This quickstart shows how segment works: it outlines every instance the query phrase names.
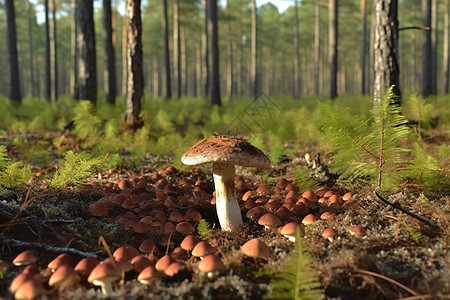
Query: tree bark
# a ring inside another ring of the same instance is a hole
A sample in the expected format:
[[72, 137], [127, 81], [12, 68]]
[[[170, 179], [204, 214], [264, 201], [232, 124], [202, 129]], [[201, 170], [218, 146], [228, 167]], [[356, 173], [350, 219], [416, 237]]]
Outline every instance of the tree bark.
[[19, 66], [18, 63], [17, 40], [15, 19], [15, 15], [14, 0], [6, 0], [5, 4], [7, 19], [7, 31], [8, 53], [10, 62], [9, 65], [10, 79], [10, 83], [9, 98], [13, 101], [19, 103], [21, 102], [22, 97], [20, 89]]
[[318, 1], [316, 1], [315, 4], [315, 18], [314, 39], [314, 89], [315, 95], [318, 95], [319, 93], [320, 80], [319, 76], [320, 54], [320, 7]]
[[[422, 96], [425, 97], [433, 93], [432, 86], [432, 53], [431, 30], [424, 30], [422, 34]], [[431, 28], [431, 0], [422, 0], [422, 23], [423, 27]]]
[[294, 63], [293, 70], [294, 75], [293, 82], [293, 98], [295, 99], [299, 99], [300, 95], [300, 65], [299, 42], [299, 32], [298, 9], [298, 0], [294, 0], [295, 4], [294, 10], [295, 8], [294, 23], [294, 33], [293, 42], [294, 46], [293, 65]]
[[79, 100], [89, 100], [94, 104], [96, 104], [97, 97], [96, 58], [95, 35], [93, 13], [93, 0], [79, 0], [77, 10], [78, 8], [77, 15], [79, 28], [78, 37], [78, 49], [79, 55], [78, 64], [79, 76], [78, 80], [79, 88]]
[[[122, 81], [121, 85], [122, 85], [121, 93], [123, 96], [127, 96], [128, 92], [127, 90], [128, 86], [128, 28], [128, 18], [126, 14], [125, 14], [123, 19], [122, 36]], [[125, 12], [127, 9], [127, 1], [125, 1]]]
[[165, 77], [164, 86], [164, 98], [169, 100], [172, 96], [171, 79], [170, 63], [169, 40], [168, 18], [167, 11], [167, 0], [162, 1], [163, 14], [162, 23], [162, 27], [164, 43], [164, 79]]
[[202, 53], [203, 57], [202, 70], [202, 83], [204, 87], [202, 94], [203, 97], [207, 97], [209, 93], [209, 81], [210, 74], [209, 57], [209, 53], [208, 24], [209, 17], [208, 16], [209, 11], [208, 6], [210, 0], [202, 0], [203, 18], [202, 41]]
[[32, 32], [31, 11], [31, 3], [27, 0], [26, 2], [27, 8], [28, 36], [29, 59], [30, 63], [30, 93], [32, 96], [36, 96], [35, 88], [34, 71], [34, 58], [33, 51]]
[[128, 88], [125, 120], [128, 127], [134, 130], [136, 130], [142, 126], [142, 122], [140, 115], [142, 109], [143, 93], [144, 89], [143, 66], [142, 37], [141, 5], [141, 0], [127, 0], [128, 32]]
[[251, 25], [252, 23], [251, 32], [251, 71], [250, 69], [251, 75], [251, 90], [254, 97], [258, 96], [258, 88], [259, 90], [258, 81], [258, 68], [257, 64], [258, 60], [257, 61], [258, 56], [257, 45], [257, 13], [256, 0], [252, 0], [252, 8]]
[[51, 68], [51, 100], [56, 101], [58, 97], [58, 69], [57, 48], [57, 44], [56, 21], [56, 5], [55, 0], [51, 0], [50, 5], [50, 9], [52, 13], [52, 17], [50, 25], [50, 46]]
[[77, 9], [77, 0], [71, 0], [72, 15], [71, 18], [71, 61], [70, 80], [70, 84], [69, 88], [71, 97], [77, 99], [78, 97], [77, 79], [78, 75], [77, 60], [78, 55], [77, 46], [77, 13], [76, 15]]
[[111, 0], [103, 0], [103, 25], [104, 59], [104, 89], [106, 101], [107, 104], [115, 104], [116, 94], [117, 96], [116, 81], [115, 53], [113, 43], [112, 17]]
[[217, 4], [217, 0], [209, 0], [208, 7], [208, 28], [209, 54], [209, 65], [211, 66], [210, 83], [210, 89], [211, 101], [212, 105], [216, 105], [221, 106], [222, 104], [220, 90], [220, 79], [219, 56], [218, 33], [218, 23]]
[[431, 94], [436, 96], [437, 92], [437, 59], [438, 29], [438, 5], [437, 0], [432, 0], [431, 13], [431, 71], [432, 75], [431, 84]]
[[450, 76], [450, 64], [449, 59], [450, 55], [449, 44], [449, 38], [450, 38], [449, 34], [450, 28], [449, 19], [450, 9], [449, 0], [445, 0], [444, 7], [445, 7], [444, 14], [444, 32], [443, 51], [444, 85], [444, 91], [443, 89], [444, 94], [449, 94]]
[[227, 29], [226, 27], [227, 32], [226, 36], [227, 46], [227, 77], [226, 81], [227, 87], [226, 92], [227, 90], [227, 96], [229, 100], [232, 100], [233, 86], [233, 51], [232, 46], [233, 48], [231, 29], [231, 25], [230, 4], [230, 0], [228, 0], [227, 3], [226, 10], [225, 12], [227, 16], [227, 25], [226, 23]]
[[362, 95], [366, 95], [367, 91], [366, 90], [366, 68], [367, 46], [367, 23], [366, 4], [366, 0], [361, 0], [361, 11], [362, 23], [361, 44], [360, 66], [361, 78], [360, 76], [361, 84], [361, 93]]
[[186, 49], [186, 44], [185, 29], [184, 27], [180, 27], [180, 73], [181, 71], [180, 82], [181, 90], [180, 94], [186, 96], [187, 94], [187, 61], [186, 54], [187, 56]]
[[44, 2], [44, 6], [45, 28], [45, 83], [44, 96], [47, 100], [51, 100], [51, 91], [52, 87], [51, 82], [51, 66], [50, 41], [49, 10], [49, 0], [45, 0]]
[[175, 92], [177, 98], [181, 98], [181, 61], [180, 56], [181, 58], [180, 45], [180, 38], [179, 15], [179, 0], [174, 0], [173, 5], [173, 61], [174, 83]]
[[396, 85], [393, 90], [396, 95], [401, 96], [399, 84], [398, 46], [398, 24], [397, 13], [398, 4], [397, 0], [375, 0], [375, 24], [374, 65], [374, 101], [375, 105], [379, 103], [392, 85]]
[[330, 79], [330, 98], [333, 99], [337, 97], [337, 85], [338, 63], [338, 16], [337, 14], [338, 0], [329, 0], [329, 8], [328, 6], [329, 12], [329, 57]]

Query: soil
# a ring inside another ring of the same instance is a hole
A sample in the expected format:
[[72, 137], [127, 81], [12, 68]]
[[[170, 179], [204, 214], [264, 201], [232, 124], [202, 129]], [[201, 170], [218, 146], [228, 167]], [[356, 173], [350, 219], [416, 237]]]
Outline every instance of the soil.
[[[179, 246], [184, 237], [181, 233], [166, 234], [166, 218], [175, 210], [184, 215], [189, 208], [195, 208], [211, 226], [209, 234], [211, 244], [216, 247], [228, 270], [224, 273], [210, 278], [196, 269], [197, 260], [186, 253], [177, 258], [186, 268], [172, 277], [166, 276], [148, 286], [136, 281], [138, 273], [132, 270], [126, 274], [124, 283], [116, 283], [113, 299], [260, 299], [272, 292], [271, 279], [264, 271], [275, 268], [282, 268], [290, 252], [295, 251], [295, 244], [280, 234], [278, 228], [265, 229], [254, 220], [247, 218], [246, 201], [259, 202], [270, 211], [263, 203], [269, 199], [277, 199], [280, 205], [285, 203], [288, 190], [277, 187], [278, 180], [285, 178], [292, 182], [292, 168], [299, 165], [307, 166], [302, 154], [298, 153], [289, 157], [266, 173], [255, 170], [238, 168], [236, 172], [244, 177], [245, 185], [238, 190], [238, 200], [248, 191], [253, 191], [251, 198], [240, 202], [245, 225], [239, 231], [230, 233], [220, 230], [213, 203], [214, 184], [208, 168], [181, 172], [172, 167], [162, 168], [124, 168], [100, 174], [88, 184], [60, 190], [51, 190], [38, 180], [31, 185], [8, 189], [0, 194], [0, 216], [2, 245], [0, 259], [10, 264], [1, 271], [0, 295], [10, 299], [14, 298], [9, 289], [11, 281], [24, 269], [11, 264], [14, 257], [24, 250], [33, 249], [39, 252], [38, 264], [43, 274], [48, 263], [62, 252], [70, 253], [76, 262], [87, 255], [103, 259], [109, 257], [103, 245], [99, 243], [99, 236], [103, 237], [112, 252], [119, 247], [129, 245], [138, 248], [143, 239], [151, 239], [157, 246], [157, 250], [149, 257], [154, 261]], [[424, 193], [411, 186], [401, 187], [382, 193], [385, 198], [394, 201], [439, 225], [439, 228], [434, 228], [380, 201], [371, 186], [348, 186], [335, 185], [327, 188], [340, 197], [349, 192], [354, 193], [350, 203], [329, 208], [323, 203], [311, 204], [310, 212], [319, 219], [311, 225], [302, 225], [302, 240], [311, 256], [311, 265], [317, 272], [326, 299], [450, 299], [450, 193]], [[81, 282], [63, 289], [51, 288], [44, 282], [47, 293], [41, 299], [105, 299], [98, 287], [94, 287], [83, 278]], [[239, 251], [242, 244], [256, 236], [270, 247], [271, 255], [268, 259], [257, 259], [246, 257]], [[146, 233], [134, 233], [127, 220], [137, 221], [144, 216], [152, 216], [153, 224]], [[93, 217], [89, 209], [93, 202], [106, 202], [109, 215], [102, 217]], [[126, 209], [114, 199], [117, 194], [123, 194], [134, 201], [134, 208]], [[331, 241], [322, 237], [323, 230], [329, 227], [336, 229], [339, 235]], [[365, 236], [352, 236], [347, 228], [360, 225], [366, 229]], [[290, 213], [281, 220], [283, 224], [293, 221], [300, 223], [304, 216]], [[271, 191], [257, 196], [256, 188], [266, 183]], [[321, 213], [331, 209], [333, 218], [325, 220], [320, 219]], [[294, 183], [293, 188], [299, 197], [304, 190]], [[164, 218], [156, 217], [162, 210]], [[196, 227], [197, 222], [189, 221]]]

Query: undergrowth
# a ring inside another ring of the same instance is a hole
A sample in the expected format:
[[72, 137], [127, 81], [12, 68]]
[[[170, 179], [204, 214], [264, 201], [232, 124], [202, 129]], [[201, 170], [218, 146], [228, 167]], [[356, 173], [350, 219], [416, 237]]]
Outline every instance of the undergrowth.
[[5, 146], [0, 146], [0, 191], [6, 188], [13, 187], [13, 186], [25, 183], [31, 178], [31, 171], [28, 165], [21, 162], [14, 162], [9, 159], [7, 151]]
[[296, 249], [289, 254], [287, 261], [280, 267], [275, 269], [267, 270], [264, 273], [270, 276], [271, 279], [270, 284], [273, 292], [266, 297], [268, 299], [290, 299], [301, 300], [324, 299], [324, 291], [317, 275], [317, 271], [311, 267], [312, 262], [312, 258], [307, 252], [307, 247], [301, 240], [299, 232], [297, 230], [296, 239]]

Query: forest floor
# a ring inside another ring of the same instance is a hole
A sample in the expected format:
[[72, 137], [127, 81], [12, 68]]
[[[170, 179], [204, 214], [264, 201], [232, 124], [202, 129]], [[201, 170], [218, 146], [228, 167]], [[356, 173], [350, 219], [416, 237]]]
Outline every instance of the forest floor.
[[[178, 247], [185, 236], [179, 233], [166, 234], [168, 219], [171, 212], [177, 211], [184, 215], [190, 207], [196, 209], [211, 226], [210, 241], [227, 267], [227, 271], [221, 275], [210, 278], [201, 274], [196, 267], [198, 261], [187, 253], [173, 254], [186, 268], [173, 277], [166, 276], [148, 286], [139, 283], [136, 279], [138, 272], [132, 271], [126, 274], [124, 283], [116, 283], [113, 299], [261, 299], [272, 291], [271, 279], [266, 270], [281, 268], [296, 245], [279, 233], [279, 228], [265, 229], [246, 215], [252, 201], [270, 211], [274, 211], [266, 202], [275, 198], [278, 207], [285, 203], [289, 191], [279, 183], [283, 177], [293, 184], [293, 169], [298, 166], [309, 168], [303, 152], [290, 155], [272, 167], [269, 173], [239, 168], [236, 173], [244, 178], [246, 184], [237, 191], [245, 226], [233, 233], [220, 231], [214, 205], [210, 203], [214, 189], [210, 168], [181, 171], [167, 167], [167, 159], [148, 156], [148, 166], [124, 168], [100, 174], [86, 184], [62, 190], [50, 189], [38, 179], [32, 184], [4, 190], [0, 195], [0, 239], [2, 243], [0, 259], [9, 264], [1, 270], [0, 296], [13, 299], [9, 285], [23, 268], [11, 265], [14, 257], [24, 250], [33, 249], [39, 253], [38, 265], [43, 273], [48, 263], [58, 255], [65, 252], [70, 253], [76, 262], [87, 255], [103, 259], [109, 256], [98, 238], [102, 236], [112, 251], [122, 246], [130, 245], [138, 248], [143, 239], [151, 239], [158, 247], [149, 258], [154, 261]], [[316, 270], [326, 299], [450, 299], [450, 190], [445, 193], [423, 192], [413, 186], [404, 186], [380, 193], [386, 198], [439, 225], [435, 228], [379, 201], [372, 186], [349, 186], [336, 185], [325, 188], [341, 197], [348, 192], [353, 192], [351, 202], [329, 207], [325, 203], [310, 203], [309, 211], [319, 220], [310, 225], [302, 225], [302, 240], [311, 258], [311, 266]], [[99, 288], [91, 286], [84, 277], [80, 283], [62, 290], [44, 285], [47, 292], [42, 299], [95, 299], [103, 297]], [[245, 257], [239, 250], [241, 245], [256, 236], [269, 246], [271, 254], [268, 259], [256, 259]], [[130, 226], [144, 216], [152, 216], [151, 229], [145, 233], [135, 233]], [[93, 217], [89, 209], [91, 204], [99, 201], [106, 202], [109, 214], [104, 217]], [[303, 216], [289, 212], [282, 217], [283, 224], [293, 221], [300, 223]], [[323, 229], [333, 227], [339, 234], [331, 241], [322, 237]], [[360, 225], [367, 230], [364, 236], [352, 236], [347, 228]], [[120, 194], [132, 200], [133, 208], [124, 208], [116, 198]], [[299, 198], [304, 191], [299, 184], [288, 185], [294, 191], [289, 195]], [[324, 211], [332, 211], [332, 218], [325, 220], [319, 218]], [[265, 183], [271, 189], [257, 193], [257, 188]], [[243, 201], [243, 195], [252, 190], [250, 198]], [[32, 170], [45, 173], [48, 167]]]

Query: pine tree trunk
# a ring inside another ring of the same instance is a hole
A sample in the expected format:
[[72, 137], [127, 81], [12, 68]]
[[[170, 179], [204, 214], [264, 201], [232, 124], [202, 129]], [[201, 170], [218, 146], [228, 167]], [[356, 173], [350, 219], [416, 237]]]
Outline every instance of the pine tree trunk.
[[[123, 19], [122, 36], [122, 74], [121, 93], [123, 96], [127, 96], [128, 92], [127, 87], [128, 89], [128, 24], [129, 20], [128, 19], [127, 14], [125, 14]], [[125, 12], [127, 9], [127, 1], [125, 1]]]
[[79, 90], [79, 100], [89, 100], [96, 105], [97, 95], [96, 58], [95, 35], [93, 13], [93, 0], [79, 0], [77, 10], [78, 8], [77, 15], [79, 28], [78, 37], [78, 50], [79, 54], [78, 65], [79, 76], [78, 80]]
[[45, 87], [44, 96], [47, 100], [51, 100], [51, 64], [50, 41], [49, 10], [49, 0], [45, 0], [44, 3], [45, 28]]
[[204, 89], [202, 93], [202, 97], [207, 97], [209, 93], [210, 73], [209, 58], [209, 53], [208, 24], [209, 17], [208, 16], [209, 10], [208, 8], [210, 0], [202, 0], [203, 17], [202, 40], [202, 53], [203, 57], [202, 70], [202, 82], [204, 86]]
[[366, 4], [366, 0], [361, 0], [361, 11], [362, 23], [361, 44], [360, 66], [361, 78], [360, 76], [361, 86], [361, 93], [362, 95], [366, 95], [367, 91], [366, 90], [366, 59], [367, 53], [366, 55], [367, 49], [367, 23]]
[[450, 58], [449, 41], [450, 36], [449, 34], [450, 28], [449, 19], [450, 9], [449, 0], [445, 0], [444, 21], [444, 32], [443, 51], [444, 85], [444, 94], [448, 94], [449, 92], [450, 78], [450, 65], [449, 56]]
[[29, 91], [32, 96], [36, 96], [35, 88], [34, 71], [34, 60], [33, 51], [32, 32], [31, 11], [31, 3], [27, 0], [26, 3], [27, 7], [27, 11], [28, 39], [29, 56], [30, 72], [30, 84], [29, 82], [30, 89]]
[[52, 13], [52, 17], [50, 25], [50, 46], [51, 68], [51, 100], [56, 101], [58, 97], [58, 74], [57, 45], [56, 22], [56, 5], [55, 0], [51, 0], [50, 4], [50, 9]]
[[19, 66], [18, 63], [17, 40], [16, 30], [15, 15], [14, 0], [6, 0], [5, 4], [7, 19], [7, 35], [8, 49], [9, 61], [10, 83], [9, 98], [13, 101], [19, 103], [21, 102], [22, 97], [20, 89]]
[[226, 82], [227, 90], [226, 88], [228, 100], [232, 100], [233, 86], [233, 51], [232, 46], [233, 48], [232, 39], [230, 13], [230, 0], [227, 1], [226, 11], [227, 19], [226, 28], [227, 32], [226, 36], [227, 48], [227, 78]]
[[144, 88], [143, 63], [142, 40], [141, 2], [140, 0], [127, 0], [128, 32], [128, 89], [126, 105], [126, 115], [125, 120], [129, 128], [136, 130], [142, 126], [142, 120], [140, 119], [140, 115], [142, 108], [143, 94]]
[[314, 39], [314, 91], [315, 95], [318, 95], [319, 93], [320, 80], [319, 75], [320, 53], [320, 7], [318, 1], [316, 1], [315, 4], [315, 18]]
[[208, 0], [208, 35], [209, 64], [211, 66], [210, 83], [210, 89], [211, 101], [212, 105], [216, 105], [221, 106], [222, 104], [220, 90], [220, 80], [219, 57], [218, 34], [218, 27], [217, 4], [217, 0]]
[[338, 17], [337, 12], [338, 4], [338, 0], [329, 0], [329, 8], [328, 6], [329, 12], [329, 57], [330, 79], [330, 98], [333, 99], [337, 97], [337, 85], [338, 63]]
[[180, 70], [181, 74], [180, 79], [181, 91], [181, 95], [186, 96], [187, 94], [187, 61], [186, 54], [187, 56], [186, 49], [185, 29], [184, 27], [180, 27]]
[[111, 0], [103, 0], [103, 25], [104, 59], [104, 88], [106, 103], [111, 104], [115, 104], [115, 99], [117, 94], [116, 85], [116, 76], [115, 59], [115, 55], [113, 43], [112, 18]]
[[[422, 96], [426, 97], [433, 93], [432, 82], [432, 51], [431, 30], [424, 30], [422, 34]], [[431, 28], [431, 0], [422, 0], [422, 23], [423, 27]]]
[[77, 11], [77, 0], [71, 0], [72, 15], [71, 16], [71, 59], [70, 82], [70, 93], [71, 97], [77, 99], [78, 97], [77, 79], [78, 75], [77, 60], [78, 55], [77, 46], [77, 17], [76, 13]]
[[431, 94], [436, 96], [437, 92], [437, 59], [438, 29], [438, 5], [437, 0], [432, 0], [432, 4], [431, 9], [432, 12], [431, 17], [431, 71], [432, 75], [431, 88]]
[[375, 5], [375, 23], [374, 66], [374, 103], [378, 104], [392, 85], [395, 85], [394, 93], [400, 97], [398, 54], [398, 26], [397, 11], [398, 5], [397, 0], [376, 0]]
[[294, 63], [293, 70], [294, 75], [293, 86], [293, 98], [295, 99], [299, 99], [300, 95], [300, 65], [299, 42], [299, 33], [298, 10], [298, 0], [294, 0], [295, 4], [294, 10], [295, 8], [294, 25], [294, 33], [293, 42], [294, 46], [293, 65]]
[[251, 68], [250, 72], [251, 82], [251, 92], [254, 97], [256, 97], [258, 93], [258, 79], [257, 60], [258, 56], [257, 45], [257, 13], [256, 0], [252, 0], [252, 6], [251, 25], [252, 23], [251, 32]]
[[167, 9], [167, 0], [163, 0], [162, 3], [163, 11], [162, 24], [162, 28], [164, 43], [164, 79], [165, 77], [164, 84], [164, 98], [169, 100], [172, 96], [171, 79], [170, 63], [169, 40], [168, 18]]
[[174, 0], [173, 5], [173, 61], [174, 83], [175, 92], [177, 98], [181, 98], [181, 63], [180, 58], [181, 54], [180, 49], [180, 39], [179, 16], [179, 0]]

